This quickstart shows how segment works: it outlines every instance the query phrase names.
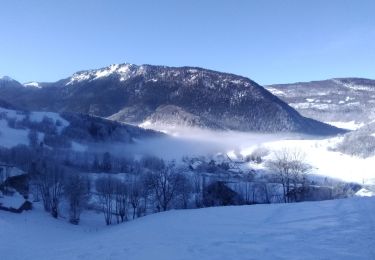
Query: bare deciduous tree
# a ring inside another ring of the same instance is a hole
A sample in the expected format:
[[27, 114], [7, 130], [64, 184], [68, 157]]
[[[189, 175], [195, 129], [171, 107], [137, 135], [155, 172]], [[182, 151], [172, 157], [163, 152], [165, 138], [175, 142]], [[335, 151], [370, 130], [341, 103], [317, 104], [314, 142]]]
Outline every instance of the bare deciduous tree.
[[[282, 150], [274, 152], [274, 158], [266, 162], [266, 164], [269, 169], [276, 174], [277, 180], [282, 184], [283, 190], [283, 197], [285, 203], [291, 202], [295, 198], [296, 194], [295, 192], [298, 185], [303, 185], [306, 179], [306, 175], [310, 169], [310, 165], [305, 162], [305, 156], [301, 151], [297, 150], [293, 150], [284, 148]], [[294, 189], [292, 192], [292, 187]]]
[[80, 220], [81, 213], [85, 206], [89, 197], [89, 193], [88, 184], [89, 181], [87, 177], [76, 173], [71, 173], [66, 179], [64, 190], [64, 192], [69, 204], [69, 222], [73, 224], [78, 225]]
[[50, 212], [53, 217], [56, 218], [58, 217], [60, 201], [63, 193], [64, 173], [63, 169], [56, 165], [50, 165], [44, 162], [42, 162], [39, 166], [34, 174], [32, 175], [33, 181], [42, 197], [44, 207], [45, 211]]
[[117, 180], [115, 182], [115, 207], [116, 217], [117, 223], [123, 222], [127, 220], [128, 206], [128, 186], [123, 181]]
[[105, 176], [107, 177], [102, 177], [96, 180], [96, 184], [95, 182], [96, 187], [102, 207], [102, 209], [105, 219], [106, 224], [109, 225], [112, 223], [113, 208], [113, 204], [115, 197], [115, 183], [114, 178], [110, 176]]
[[184, 174], [181, 174], [182, 177], [180, 186], [179, 187], [178, 192], [177, 192], [180, 199], [182, 205], [181, 205], [183, 209], [187, 209], [188, 208], [190, 199], [194, 189], [193, 184], [190, 178], [191, 177]]
[[136, 212], [139, 212], [140, 203], [141, 203], [142, 192], [143, 186], [141, 182], [138, 178], [136, 178], [132, 180], [129, 187], [129, 201], [133, 209], [133, 219], [135, 219], [136, 215], [140, 215]]
[[156, 171], [150, 172], [147, 176], [147, 182], [149, 186], [153, 192], [157, 205], [158, 211], [166, 211], [170, 206], [172, 201], [180, 194], [187, 179], [184, 176], [176, 167], [174, 162], [170, 162], [162, 168]]

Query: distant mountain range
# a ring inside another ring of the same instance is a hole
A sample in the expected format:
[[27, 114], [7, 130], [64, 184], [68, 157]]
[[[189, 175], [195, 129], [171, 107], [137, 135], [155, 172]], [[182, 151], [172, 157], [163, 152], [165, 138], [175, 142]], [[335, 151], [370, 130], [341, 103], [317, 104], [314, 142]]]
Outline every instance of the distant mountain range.
[[334, 134], [341, 131], [336, 128], [302, 116], [286, 103], [250, 79], [236, 75], [199, 68], [191, 67], [173, 67], [146, 65], [140, 65], [126, 64], [112, 65], [101, 69], [77, 72], [70, 77], [53, 83], [42, 83], [34, 82], [23, 84], [9, 78], [0, 80], [0, 97], [15, 106], [26, 109], [90, 114], [114, 120], [152, 128], [165, 125], [182, 126], [245, 131], [272, 132], [298, 132], [312, 134]]
[[286, 102], [304, 116], [313, 118], [320, 121], [327, 122], [335, 122], [339, 121], [343, 122], [354, 121], [359, 125], [365, 124], [371, 121], [375, 120], [375, 80], [359, 78], [339, 78], [319, 81], [293, 83], [291, 84], [280, 84], [265, 86], [266, 89]]

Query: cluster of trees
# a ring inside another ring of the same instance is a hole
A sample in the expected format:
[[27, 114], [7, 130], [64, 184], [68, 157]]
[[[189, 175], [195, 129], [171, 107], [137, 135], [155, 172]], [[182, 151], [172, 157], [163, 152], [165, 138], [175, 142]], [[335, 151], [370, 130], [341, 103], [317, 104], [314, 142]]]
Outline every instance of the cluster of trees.
[[64, 198], [68, 202], [69, 208], [69, 221], [73, 224], [78, 224], [80, 220], [80, 214], [85, 207], [90, 194], [90, 185], [88, 177], [85, 175], [80, 174], [76, 172], [68, 172], [63, 167], [53, 164], [48, 163], [45, 161], [41, 161], [38, 163], [32, 163], [29, 170], [30, 184], [36, 200], [41, 199], [43, 203], [44, 210], [50, 213], [56, 219], [60, 214], [60, 204]]
[[[74, 167], [57, 166], [56, 162], [32, 164], [29, 170], [33, 186], [43, 201], [44, 208], [54, 217], [59, 216], [59, 206], [61, 199], [65, 199], [69, 206], [69, 218], [71, 223], [78, 224], [81, 212], [85, 207], [90, 197], [99, 205], [107, 225], [126, 221], [130, 218], [136, 218], [150, 213], [164, 211], [174, 208], [194, 208], [214, 206], [262, 203], [272, 203], [301, 201], [315, 192], [322, 192], [327, 193], [323, 198], [331, 198], [335, 196], [333, 189], [322, 191], [312, 187], [306, 176], [311, 168], [305, 161], [304, 154], [297, 150], [283, 150], [275, 152], [272, 158], [266, 161], [266, 165], [272, 174], [263, 179], [256, 178], [252, 172], [242, 173], [241, 178], [236, 180], [222, 178], [222, 173], [227, 168], [225, 163], [217, 163], [212, 160], [194, 169], [186, 165], [182, 168], [177, 166], [174, 162], [166, 162], [160, 158], [147, 156], [138, 161], [128, 160], [126, 163], [131, 171], [121, 178], [113, 172], [116, 159], [106, 152], [99, 160], [94, 160], [97, 170], [102, 172], [102, 177], [97, 178], [91, 187], [89, 174], [78, 174]], [[266, 154], [262, 152], [258, 154]]]
[[102, 177], [95, 179], [94, 186], [91, 186], [90, 175], [76, 172], [69, 168], [51, 163], [41, 159], [38, 163], [32, 163], [29, 169], [31, 190], [34, 194], [34, 198], [43, 202], [44, 209], [55, 218], [61, 215], [61, 202], [65, 201], [68, 206], [69, 221], [73, 224], [79, 224], [81, 212], [88, 206], [89, 200], [103, 212], [105, 222], [107, 225], [124, 222], [131, 218], [141, 217], [147, 214], [181, 208], [193, 208], [214, 206], [247, 204], [240, 194], [233, 190], [224, 182], [198, 172], [193, 173], [187, 168], [177, 167], [173, 161], [167, 162], [159, 158], [147, 156], [140, 160], [140, 170], [136, 173], [128, 174], [126, 178], [110, 173], [101, 173]]
[[136, 174], [129, 174], [130, 178], [125, 180], [117, 177], [117, 174], [110, 174], [103, 173], [103, 177], [96, 179], [95, 184], [95, 188], [91, 186], [90, 175], [79, 173], [67, 167], [48, 162], [47, 160], [41, 160], [31, 163], [28, 171], [30, 178], [30, 186], [36, 200], [40, 199], [43, 203], [44, 209], [48, 212], [55, 218], [61, 215], [60, 209], [60, 205], [63, 200], [67, 202], [69, 214], [69, 221], [73, 224], [79, 224], [81, 212], [85, 209], [90, 198], [96, 199], [104, 215], [105, 221], [107, 225], [112, 224], [115, 218], [117, 223], [127, 221], [130, 215], [133, 218], [143, 216], [149, 212], [161, 211], [165, 211], [171, 208], [182, 207], [187, 209], [191, 193], [193, 190], [190, 180], [185, 173], [172, 162], [166, 163], [161, 159], [153, 157], [147, 157], [141, 160], [142, 170]]
[[133, 176], [128, 180], [121, 180], [115, 176], [109, 175], [97, 179], [95, 183], [97, 193], [105, 219], [107, 225], [111, 224], [116, 217], [117, 223], [122, 222], [127, 220], [130, 215], [133, 219], [145, 215], [149, 212], [157, 212], [169, 210], [171, 208], [187, 208], [190, 196], [193, 190], [190, 180], [184, 172], [175, 166], [174, 162], [165, 163], [163, 160], [152, 157], [148, 157], [142, 160], [145, 167], [141, 173]]
[[140, 208], [141, 190], [138, 186], [138, 183], [135, 179], [132, 183], [128, 183], [118, 178], [114, 177], [110, 175], [105, 176], [107, 177], [102, 177], [96, 180], [95, 184], [97, 193], [106, 224], [108, 225], [112, 224], [114, 216], [116, 218], [117, 224], [128, 220], [130, 209], [131, 206], [133, 209], [133, 220], [136, 215], [140, 217]]
[[345, 134], [345, 135], [342, 141], [338, 143], [335, 149], [339, 151], [347, 154], [361, 157], [366, 158], [375, 155], [375, 135], [374, 137], [375, 129], [375, 123], [371, 123], [355, 131]]

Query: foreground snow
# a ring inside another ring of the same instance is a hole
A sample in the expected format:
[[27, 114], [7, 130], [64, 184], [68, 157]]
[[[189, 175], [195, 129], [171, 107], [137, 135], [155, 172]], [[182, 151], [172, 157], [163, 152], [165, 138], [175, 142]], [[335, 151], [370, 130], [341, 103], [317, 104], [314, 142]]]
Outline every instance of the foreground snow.
[[373, 238], [375, 234], [375, 198], [353, 198], [341, 200], [292, 204], [282, 204], [210, 208], [195, 210], [181, 210], [152, 215], [127, 223], [106, 228], [86, 219], [81, 226], [73, 226], [62, 220], [55, 220], [39, 210], [19, 215], [0, 211], [0, 251], [3, 259], [163, 259], [360, 259], [375, 259], [375, 250], [373, 246]]

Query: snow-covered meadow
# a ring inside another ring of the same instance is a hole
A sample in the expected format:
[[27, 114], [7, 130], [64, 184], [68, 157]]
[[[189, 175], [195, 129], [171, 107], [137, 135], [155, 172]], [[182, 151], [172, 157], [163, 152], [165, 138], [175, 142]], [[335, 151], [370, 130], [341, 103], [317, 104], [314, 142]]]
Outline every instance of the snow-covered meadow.
[[308, 202], [293, 204], [280, 204], [245, 206], [218, 207], [192, 210], [177, 210], [151, 215], [120, 225], [105, 228], [100, 215], [93, 213], [84, 217], [80, 226], [73, 226], [64, 221], [53, 219], [40, 209], [21, 214], [0, 212], [0, 245], [1, 259], [7, 260], [46, 259], [64, 260], [85, 259], [174, 259], [333, 259], [375, 259], [373, 240], [375, 233], [375, 198], [353, 198], [347, 199], [318, 202]]

